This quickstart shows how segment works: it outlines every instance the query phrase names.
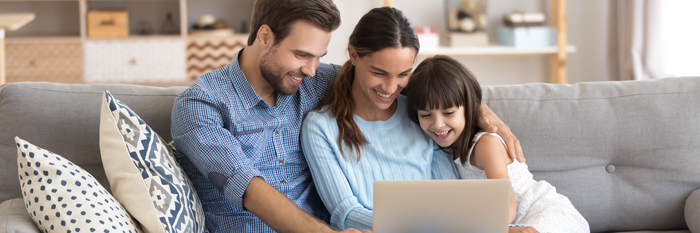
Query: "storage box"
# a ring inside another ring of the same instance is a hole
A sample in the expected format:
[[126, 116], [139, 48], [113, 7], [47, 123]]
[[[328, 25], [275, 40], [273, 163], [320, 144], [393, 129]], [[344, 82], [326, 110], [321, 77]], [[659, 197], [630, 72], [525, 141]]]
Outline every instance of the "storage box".
[[435, 49], [439, 48], [440, 39], [439, 37], [438, 30], [434, 28], [428, 27], [417, 27], [415, 28], [421, 48], [422, 49]]
[[454, 32], [449, 34], [449, 43], [451, 47], [481, 47], [489, 45], [488, 35], [484, 32], [466, 33], [458, 33]]
[[122, 11], [116, 10], [114, 11], [89, 11], [87, 15], [87, 36], [93, 38], [104, 38], [125, 37], [129, 37], [128, 11]]
[[555, 39], [556, 29], [544, 26], [542, 27], [510, 27], [500, 26], [498, 32], [499, 44], [513, 46], [519, 48], [532, 48], [552, 46], [555, 45]]

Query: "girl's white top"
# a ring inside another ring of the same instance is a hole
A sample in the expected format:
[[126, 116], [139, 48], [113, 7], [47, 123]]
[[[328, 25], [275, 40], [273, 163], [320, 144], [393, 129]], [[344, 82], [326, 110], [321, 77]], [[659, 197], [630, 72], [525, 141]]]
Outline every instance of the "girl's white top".
[[[511, 164], [507, 165], [507, 170], [513, 189], [517, 205], [517, 213], [513, 224], [521, 224], [534, 227], [541, 233], [559, 233], [564, 232], [568, 233], [591, 232], [587, 222], [575, 208], [567, 197], [557, 193], [555, 187], [545, 181], [535, 181], [526, 164], [514, 160]], [[471, 165], [469, 162], [477, 141], [484, 135], [489, 135], [497, 137], [505, 144], [503, 140], [499, 135], [487, 133], [482, 131], [476, 134], [473, 140], [474, 142], [469, 151], [467, 163], [462, 165], [459, 158], [454, 160], [461, 179], [487, 179], [485, 171]]]

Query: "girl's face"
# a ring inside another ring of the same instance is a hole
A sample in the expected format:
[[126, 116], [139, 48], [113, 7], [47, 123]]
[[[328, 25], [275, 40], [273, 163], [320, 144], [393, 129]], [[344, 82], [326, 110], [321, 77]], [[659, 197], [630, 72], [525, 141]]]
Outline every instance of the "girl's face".
[[417, 112], [420, 125], [423, 130], [428, 134], [442, 147], [449, 147], [459, 138], [465, 126], [465, 115], [464, 106], [454, 107], [445, 109], [423, 110], [418, 110]]
[[408, 83], [415, 57], [415, 49], [411, 47], [404, 47], [400, 48], [386, 48], [360, 58], [353, 48], [349, 48], [351, 60], [355, 65], [355, 79], [353, 83], [353, 97], [358, 100], [357, 106], [363, 106], [372, 107], [377, 110], [384, 110], [389, 109], [400, 92]]

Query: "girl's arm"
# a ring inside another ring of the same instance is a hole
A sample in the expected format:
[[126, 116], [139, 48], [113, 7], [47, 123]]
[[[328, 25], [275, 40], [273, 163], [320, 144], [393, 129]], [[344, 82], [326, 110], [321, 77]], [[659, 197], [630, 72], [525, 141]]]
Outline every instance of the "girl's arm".
[[[478, 140], [474, 150], [474, 152], [469, 161], [472, 165], [484, 170], [488, 179], [509, 179], [507, 168], [507, 165], [513, 162], [513, 160], [508, 154], [508, 152], [499, 138], [491, 135], [485, 134]], [[511, 195], [509, 221], [512, 222], [516, 216], [516, 208], [517, 208], [513, 190], [511, 185]]]
[[315, 112], [310, 112], [302, 124], [301, 139], [302, 149], [308, 164], [318, 193], [331, 215], [330, 223], [332, 227], [340, 229], [356, 228], [361, 230], [368, 229], [372, 229], [373, 212], [359, 203], [358, 198], [354, 195], [346, 176], [341, 167], [358, 160], [356, 156], [349, 159], [345, 159], [338, 153], [336, 144], [337, 136], [331, 136], [330, 127], [337, 127], [334, 123], [330, 123], [328, 119]]

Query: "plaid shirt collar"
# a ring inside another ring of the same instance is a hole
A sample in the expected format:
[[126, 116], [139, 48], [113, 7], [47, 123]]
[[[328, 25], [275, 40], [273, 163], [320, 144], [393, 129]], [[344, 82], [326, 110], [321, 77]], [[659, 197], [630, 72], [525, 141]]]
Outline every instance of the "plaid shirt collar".
[[[265, 102], [263, 100], [248, 81], [243, 72], [240, 66], [239, 57], [242, 53], [245, 48], [240, 50], [238, 54], [234, 57], [232, 61], [229, 65], [229, 70], [232, 77], [233, 85], [237, 92], [239, 98], [242, 102], [245, 109], [247, 110], [259, 104], [263, 104], [266, 106], [274, 108], [276, 106], [270, 106]], [[293, 95], [286, 95], [276, 92], [277, 100], [276, 107], [283, 108], [287, 104]]]

